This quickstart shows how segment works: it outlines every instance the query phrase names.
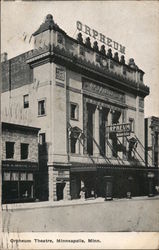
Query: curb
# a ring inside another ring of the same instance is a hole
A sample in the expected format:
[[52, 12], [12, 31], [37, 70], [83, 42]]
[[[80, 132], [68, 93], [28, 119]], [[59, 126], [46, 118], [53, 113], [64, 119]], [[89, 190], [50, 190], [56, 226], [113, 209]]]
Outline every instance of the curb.
[[46, 201], [42, 202], [26, 203], [5, 204], [2, 205], [2, 211], [15, 210], [31, 209], [53, 207], [51, 208], [58, 207], [63, 207], [72, 206], [85, 205], [96, 204], [110, 202], [121, 202], [130, 201], [128, 202], [147, 200], [159, 200], [159, 196], [149, 197], [145, 196], [143, 197], [134, 197], [130, 199], [126, 198], [120, 198], [122, 199], [115, 198], [111, 200], [107, 201], [104, 200], [104, 198], [91, 199], [81, 200], [62, 201]]

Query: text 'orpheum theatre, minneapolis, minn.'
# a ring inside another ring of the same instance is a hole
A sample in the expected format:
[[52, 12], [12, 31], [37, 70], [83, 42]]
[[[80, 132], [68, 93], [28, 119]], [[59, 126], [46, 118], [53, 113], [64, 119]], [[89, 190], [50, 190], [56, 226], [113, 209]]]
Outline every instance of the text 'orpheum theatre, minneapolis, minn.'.
[[[34, 199], [45, 200], [78, 199], [81, 195], [81, 191], [85, 192], [86, 199], [93, 196], [110, 198], [117, 197], [151, 195], [154, 186], [157, 181], [156, 168], [144, 160], [144, 99], [149, 93], [149, 88], [144, 84], [143, 79], [144, 72], [137, 66], [131, 57], [127, 65], [124, 58], [125, 47], [100, 33], [77, 21], [77, 28], [79, 32], [76, 39], [69, 36], [54, 22], [53, 16], [49, 14], [34, 34], [34, 49], [2, 62], [2, 122], [10, 123], [27, 128], [31, 131], [31, 126], [38, 133], [39, 153], [39, 165], [34, 171], [32, 178], [34, 185]], [[6, 160], [4, 152], [3, 167], [3, 187], [6, 187], [7, 183], [14, 182], [12, 175], [13, 167], [15, 172], [21, 170], [16, 168], [16, 163], [14, 147], [12, 143], [12, 154]], [[29, 160], [30, 150], [28, 143], [26, 158], [18, 160], [22, 162]], [[11, 174], [6, 184], [6, 172]], [[24, 183], [23, 190], [26, 195], [25, 180], [20, 180]], [[10, 186], [7, 191], [12, 193], [12, 186]], [[102, 43], [100, 48], [97, 39]], [[92, 44], [90, 37], [95, 39]], [[20, 169], [24, 164], [18, 164]], [[8, 169], [4, 168], [8, 162]], [[153, 175], [153, 182], [149, 179]], [[117, 52], [121, 53], [120, 59]], [[87, 35], [86, 39], [82, 37]]]

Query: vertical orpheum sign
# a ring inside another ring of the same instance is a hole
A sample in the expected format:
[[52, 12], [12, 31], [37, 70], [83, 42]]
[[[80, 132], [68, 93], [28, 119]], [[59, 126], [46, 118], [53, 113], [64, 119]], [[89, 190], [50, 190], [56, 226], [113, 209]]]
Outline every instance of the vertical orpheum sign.
[[76, 22], [77, 29], [81, 32], [82, 32], [95, 39], [96, 40], [97, 40], [111, 48], [112, 48], [118, 51], [123, 54], [125, 54], [125, 46], [122, 45], [117, 42], [112, 40], [111, 38], [107, 37], [101, 33], [100, 33], [97, 31], [93, 29], [92, 29], [88, 26], [83, 24], [79, 21]]

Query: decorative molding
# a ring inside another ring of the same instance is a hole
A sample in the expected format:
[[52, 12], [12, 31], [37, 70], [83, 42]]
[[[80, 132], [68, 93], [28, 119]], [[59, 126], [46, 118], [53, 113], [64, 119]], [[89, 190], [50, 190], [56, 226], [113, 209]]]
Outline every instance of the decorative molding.
[[144, 109], [139, 109], [139, 113], [140, 112], [144, 113]]
[[65, 86], [65, 84], [60, 82], [56, 82], [56, 86], [58, 86], [64, 88]]
[[66, 88], [71, 91], [77, 93], [81, 94], [81, 90], [79, 89], [74, 88], [69, 86], [66, 87]]
[[127, 104], [127, 108], [132, 110], [136, 111], [136, 107], [135, 107], [128, 105]]
[[90, 98], [85, 96], [84, 97], [84, 102], [85, 106], [87, 102], [88, 103], [92, 104], [96, 106], [100, 106], [111, 110], [112, 109], [113, 110], [120, 111], [121, 113], [122, 109], [120, 107], [116, 106], [112, 105], [114, 104], [109, 104], [99, 100], [95, 99], [94, 100], [91, 96]]
[[114, 99], [122, 103], [125, 103], [125, 95], [109, 89], [102, 86], [98, 84], [98, 85], [94, 83], [88, 81], [84, 81], [83, 84], [83, 89], [99, 95], [100, 96], [106, 97], [105, 98], [105, 99], [109, 98]]
[[56, 67], [56, 79], [63, 81], [65, 81], [65, 70], [62, 68]]

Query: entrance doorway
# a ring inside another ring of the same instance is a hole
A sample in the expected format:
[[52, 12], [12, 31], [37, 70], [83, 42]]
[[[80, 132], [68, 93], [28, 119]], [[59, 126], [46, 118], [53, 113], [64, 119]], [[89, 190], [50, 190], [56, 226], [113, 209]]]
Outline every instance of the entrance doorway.
[[64, 192], [64, 188], [66, 184], [65, 182], [59, 182], [61, 183], [57, 183], [56, 186], [57, 200], [63, 200], [64, 196], [63, 194]]

